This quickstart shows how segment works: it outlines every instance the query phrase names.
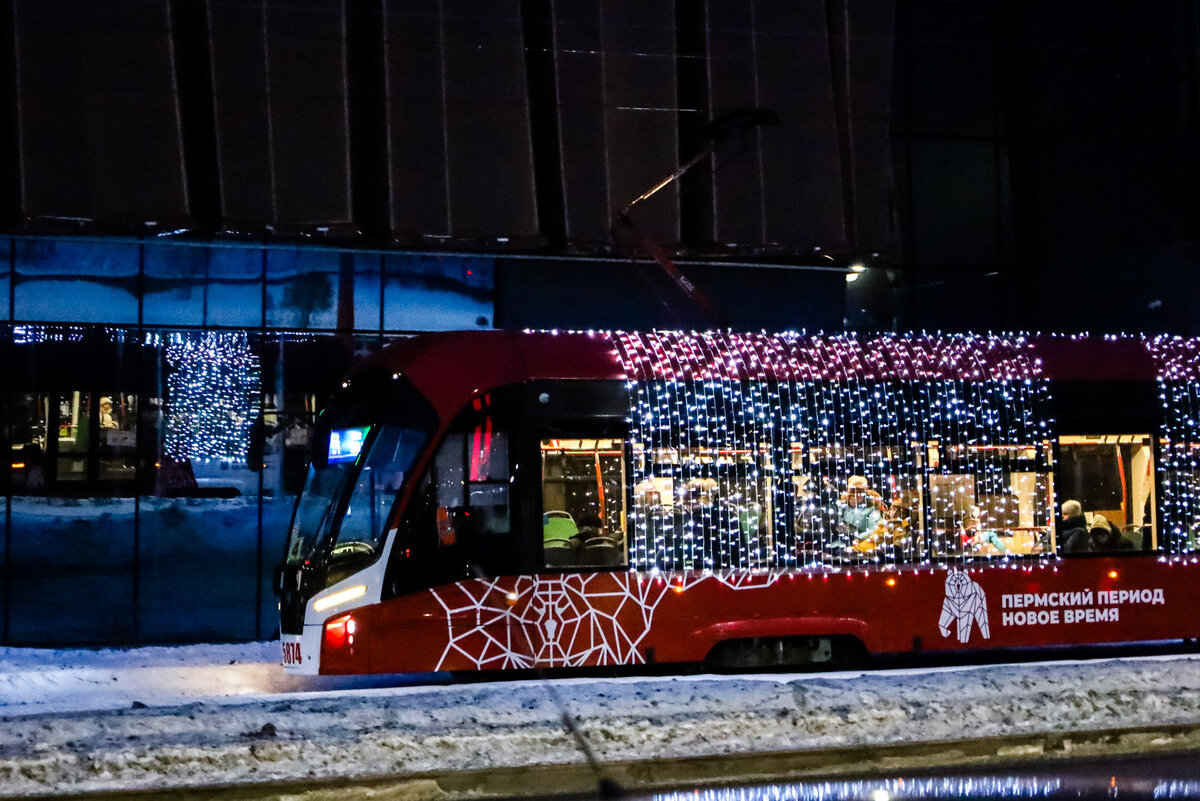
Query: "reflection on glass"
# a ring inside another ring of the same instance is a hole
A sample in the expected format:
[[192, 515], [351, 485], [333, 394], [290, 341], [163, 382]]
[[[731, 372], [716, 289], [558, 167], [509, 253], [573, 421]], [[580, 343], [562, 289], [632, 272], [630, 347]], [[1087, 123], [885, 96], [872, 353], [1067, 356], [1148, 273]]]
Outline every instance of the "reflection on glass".
[[112, 395], [99, 396], [99, 428], [98, 433], [99, 481], [133, 481], [136, 476], [137, 425], [138, 419], [136, 395], [119, 393]]
[[328, 250], [298, 249], [272, 249], [267, 251], [267, 324], [284, 328], [301, 329], [319, 328], [330, 329], [337, 327], [339, 302], [343, 294], [342, 281], [353, 281], [353, 254]]
[[494, 259], [450, 255], [438, 256], [405, 254], [386, 256], [383, 276], [384, 288], [384, 328], [392, 330], [446, 330], [490, 327], [492, 323], [493, 272]]
[[650, 797], [657, 801], [888, 801], [912, 798], [1037, 798], [1054, 797], [1064, 790], [1062, 779], [1006, 776], [969, 776], [965, 777], [890, 778], [872, 780], [828, 781], [710, 789], [656, 794]]
[[45, 487], [44, 460], [48, 439], [47, 406], [43, 395], [21, 393], [10, 396], [8, 431], [12, 457], [11, 468], [11, 485], [13, 494], [22, 496], [41, 493]]
[[58, 482], [87, 480], [87, 463], [90, 427], [89, 410], [92, 395], [76, 391], [72, 393], [59, 393], [48, 397], [47, 416], [56, 435], [53, 442], [57, 455], [55, 477]]
[[143, 258], [144, 280], [143, 321], [150, 325], [202, 325], [204, 321], [204, 303], [208, 278], [209, 248], [181, 245], [160, 245], [150, 244], [145, 246]]
[[382, 269], [384, 257], [380, 254], [353, 254], [353, 298], [354, 330], [374, 330], [382, 327], [381, 313], [382, 293]]
[[[1136, 761], [1130, 770], [1119, 763], [1096, 767], [1049, 766], [1041, 771], [1028, 770], [1010, 771], [1005, 775], [954, 775], [919, 777], [886, 777], [874, 779], [829, 780], [752, 786], [698, 789], [630, 797], [667, 801], [896, 801], [900, 799], [1025, 798], [1078, 798], [1082, 797], [1133, 798], [1200, 798], [1200, 783], [1189, 778], [1175, 779], [1153, 774], [1156, 764], [1151, 757], [1140, 772]], [[1170, 775], [1179, 773], [1178, 760], [1161, 757], [1157, 769]], [[1148, 768], [1153, 778], [1141, 777]]]
[[206, 323], [210, 325], [235, 326], [258, 328], [262, 323], [262, 265], [263, 253], [256, 249], [227, 247], [211, 249], [209, 253], [209, 282], [207, 296]]
[[134, 244], [43, 239], [20, 239], [15, 242], [14, 308], [13, 315], [17, 319], [55, 321], [136, 323], [138, 319], [137, 279], [139, 268], [138, 246]]

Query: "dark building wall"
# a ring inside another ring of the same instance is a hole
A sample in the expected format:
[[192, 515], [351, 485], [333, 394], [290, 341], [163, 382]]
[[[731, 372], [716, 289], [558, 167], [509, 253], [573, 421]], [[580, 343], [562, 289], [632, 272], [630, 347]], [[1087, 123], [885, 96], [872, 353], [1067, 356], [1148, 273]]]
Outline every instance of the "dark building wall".
[[119, 3], [104, 7], [65, 0], [26, 2], [19, 0], [13, 4], [16, 102], [18, 141], [21, 216], [41, 219], [88, 218], [117, 233], [134, 230], [150, 219], [171, 226], [187, 219], [189, 214], [180, 145], [181, 133], [172, 61], [170, 8], [168, 2]]
[[656, 263], [645, 261], [509, 259], [496, 261], [496, 326], [501, 328], [646, 330], [656, 328], [682, 329], [731, 328], [738, 330], [789, 330], [834, 331], [842, 329], [844, 277], [841, 272], [774, 267], [728, 266], [685, 264], [680, 268], [712, 305], [711, 311], [688, 299]]
[[181, 227], [198, 234], [326, 238], [348, 245], [568, 255], [626, 255], [637, 237], [614, 243], [610, 230], [618, 211], [709, 144], [710, 124], [741, 108], [770, 109], [779, 124], [740, 130], [680, 179], [632, 209], [640, 233], [682, 258], [846, 264], [862, 258], [873, 270], [849, 288], [846, 319], [855, 327], [993, 328], [1194, 331], [1200, 172], [1197, 48], [1200, 14], [1193, 3], [1171, 0], [1138, 7], [1117, 3], [914, 0], [832, 0], [802, 4], [763, 0], [679, 0], [663, 5], [617, 0], [505, 0], [495, 3], [322, 0], [298, 5], [257, 0], [147, 0], [97, 9], [81, 0], [16, 1], [0, 26], [0, 179], [0, 226], [18, 232], [156, 233]]
[[937, 0], [903, 0], [897, 4], [895, 93], [892, 113], [901, 250], [888, 283], [894, 292], [872, 292], [868, 282], [850, 290], [850, 316], [869, 324], [965, 329], [992, 328], [1070, 331], [1197, 331], [1189, 300], [1195, 296], [1197, 218], [1196, 11], [1193, 3], [1166, 2], [1134, 7], [1117, 3], [1025, 4], [1000, 0], [978, 5]]
[[367, 244], [604, 253], [614, 249], [610, 232], [616, 213], [713, 141], [707, 125], [743, 108], [764, 108], [778, 114], [778, 126], [745, 129], [722, 143], [714, 158], [637, 207], [634, 219], [642, 233], [674, 250], [809, 257], [815, 249], [841, 256], [887, 250], [892, 238], [888, 208], [888, 118], [878, 107], [891, 88], [892, 0], [832, 0], [815, 4], [689, 0], [663, 4], [610, 0], [570, 3], [561, 0], [402, 2], [395, 0], [326, 0], [297, 4], [250, 0], [150, 0], [97, 9], [81, 0], [15, 1], [10, 37], [0, 45], [13, 102], [0, 111], [21, 192], [4, 209], [10, 230], [118, 234], [186, 228], [202, 234], [314, 235]]

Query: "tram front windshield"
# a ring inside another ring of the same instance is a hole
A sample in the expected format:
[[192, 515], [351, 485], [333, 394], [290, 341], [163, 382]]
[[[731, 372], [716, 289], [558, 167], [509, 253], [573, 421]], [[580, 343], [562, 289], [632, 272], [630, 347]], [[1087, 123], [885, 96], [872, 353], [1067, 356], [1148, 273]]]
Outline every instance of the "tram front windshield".
[[374, 558], [382, 539], [387, 517], [422, 448], [435, 428], [436, 420], [427, 404], [406, 381], [400, 387], [393, 383], [380, 395], [362, 391], [329, 414], [331, 425], [325, 453], [311, 465], [296, 511], [288, 543], [287, 560], [291, 565], [313, 560], [323, 544], [331, 542], [331, 558]]

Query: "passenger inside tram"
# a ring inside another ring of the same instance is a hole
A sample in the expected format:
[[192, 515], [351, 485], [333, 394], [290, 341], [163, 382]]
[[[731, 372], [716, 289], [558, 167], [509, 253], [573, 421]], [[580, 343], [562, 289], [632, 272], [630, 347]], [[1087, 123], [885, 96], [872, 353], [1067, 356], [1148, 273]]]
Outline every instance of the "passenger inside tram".
[[1063, 503], [1060, 540], [1064, 554], [1095, 553], [1116, 553], [1155, 548], [1155, 489], [1153, 449], [1149, 434], [1106, 434], [1102, 435], [1060, 435], [1055, 484], [1071, 499]]
[[864, 538], [870, 536], [883, 519], [883, 504], [881, 494], [870, 488], [866, 477], [854, 474], [847, 479], [846, 490], [837, 501], [836, 508], [839, 538], [831, 543], [836, 547], [847, 547], [855, 545]]
[[980, 506], [973, 505], [969, 507], [968, 517], [965, 522], [962, 536], [969, 549], [977, 553], [986, 553], [989, 548], [994, 550], [1001, 555], [1009, 554], [1009, 545], [1005, 543], [1005, 538], [1001, 536], [1002, 532], [984, 525]]

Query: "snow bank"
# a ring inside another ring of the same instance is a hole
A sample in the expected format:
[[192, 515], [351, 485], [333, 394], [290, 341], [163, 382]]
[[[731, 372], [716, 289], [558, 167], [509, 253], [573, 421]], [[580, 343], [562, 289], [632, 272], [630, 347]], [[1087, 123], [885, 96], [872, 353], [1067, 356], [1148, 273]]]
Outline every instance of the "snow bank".
[[[583, 758], [563, 728], [558, 707], [545, 686], [532, 680], [468, 685], [395, 687], [242, 697], [223, 691], [223, 698], [181, 702], [192, 688], [206, 694], [222, 675], [239, 675], [249, 691], [273, 692], [273, 679], [263, 685], [247, 679], [249, 665], [236, 662], [274, 649], [274, 644], [141, 650], [123, 657], [138, 667], [122, 668], [120, 653], [85, 655], [83, 665], [47, 654], [0, 652], [6, 676], [41, 670], [47, 686], [76, 670], [95, 670], [100, 711], [23, 714], [35, 706], [12, 690], [0, 696], [0, 795], [187, 787], [209, 784], [415, 774], [477, 768], [578, 763]], [[1147, 726], [1200, 724], [1200, 657], [1180, 657], [988, 666], [931, 670], [740, 677], [697, 677], [561, 680], [553, 684], [602, 762], [796, 750]], [[111, 685], [139, 671], [159, 671], [143, 687], [169, 698], [172, 670], [184, 670], [174, 701], [158, 707], [145, 701], [114, 710], [104, 678], [107, 669]], [[30, 686], [27, 693], [49, 703], [54, 691]]]

